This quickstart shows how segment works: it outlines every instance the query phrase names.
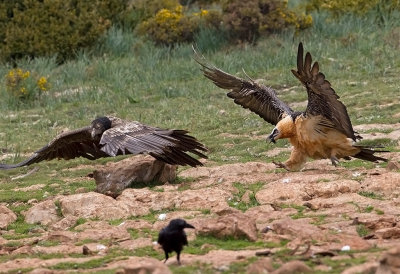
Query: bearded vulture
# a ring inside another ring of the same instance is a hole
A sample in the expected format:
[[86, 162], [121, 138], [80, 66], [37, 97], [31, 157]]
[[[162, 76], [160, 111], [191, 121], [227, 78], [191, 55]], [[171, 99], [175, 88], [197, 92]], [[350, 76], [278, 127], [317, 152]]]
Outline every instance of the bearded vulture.
[[184, 130], [174, 130], [164, 129], [148, 126], [139, 122], [123, 120], [116, 117], [108, 116], [98, 118], [92, 121], [91, 125], [78, 129], [62, 133], [48, 144], [34, 153], [31, 157], [17, 164], [0, 164], [0, 169], [10, 169], [29, 165], [40, 162], [44, 160], [61, 159], [69, 160], [78, 157], [83, 157], [92, 160], [104, 157], [113, 157], [118, 155], [131, 154], [148, 154], [159, 160], [169, 164], [178, 165], [188, 165], [193, 167], [203, 165], [200, 161], [186, 153], [189, 152], [203, 158], [208, 158], [202, 152], [207, 151], [206, 147], [191, 136]]
[[326, 80], [324, 74], [320, 72], [318, 62], [312, 63], [311, 53], [307, 52], [303, 60], [303, 46], [301, 42], [298, 47], [297, 64], [297, 70], [292, 70], [293, 75], [307, 88], [308, 102], [305, 112], [295, 112], [285, 103], [278, 98], [275, 90], [252, 80], [245, 80], [234, 76], [223, 71], [208, 63], [203, 56], [199, 55], [194, 48], [195, 60], [201, 65], [204, 76], [211, 80], [218, 87], [229, 90], [227, 96], [233, 99], [235, 103], [257, 114], [267, 122], [276, 126], [268, 137], [268, 141], [275, 143], [279, 139], [288, 138], [293, 147], [290, 157], [285, 163], [275, 163], [278, 167], [291, 171], [296, 171], [302, 168], [308, 157], [315, 159], [330, 159], [333, 165], [337, 165], [341, 157], [347, 160], [353, 157], [373, 162], [388, 160], [374, 155], [375, 152], [387, 152], [385, 151], [375, 151], [371, 146], [356, 145], [356, 141], [363, 138], [354, 131], [345, 106], [339, 99], [339, 97], [331, 86], [330, 82]]

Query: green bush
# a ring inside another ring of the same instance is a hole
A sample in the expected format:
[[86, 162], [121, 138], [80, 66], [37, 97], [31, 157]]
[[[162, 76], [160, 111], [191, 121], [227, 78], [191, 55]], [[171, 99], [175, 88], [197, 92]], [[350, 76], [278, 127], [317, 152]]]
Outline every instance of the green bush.
[[348, 13], [359, 15], [363, 15], [370, 11], [375, 10], [380, 13], [390, 13], [395, 10], [400, 11], [400, 0], [308, 0], [307, 6], [307, 10], [311, 11], [316, 10], [325, 10], [331, 12], [334, 17], [338, 17], [343, 14]]
[[287, 5], [287, 1], [273, 0], [251, 0], [247, 1], [235, 0], [226, 0], [223, 4], [223, 21], [230, 31], [232, 38], [241, 41], [254, 42], [261, 34], [283, 29], [292, 26], [298, 29], [303, 29], [312, 25], [312, 17], [301, 13], [297, 13], [288, 9]]
[[58, 61], [62, 61], [69, 57], [73, 56], [77, 50], [91, 46], [98, 38], [111, 24], [112, 20], [116, 19], [121, 11], [125, 10], [125, 1], [115, 0], [96, 0], [92, 1], [86, 0], [18, 0], [16, 1], [5, 1], [0, 4], [0, 36], [2, 42], [0, 45], [0, 58], [4, 61], [14, 60], [26, 56], [32, 58], [39, 56], [49, 56], [57, 54]]
[[139, 25], [142, 22], [154, 16], [159, 11], [162, 9], [167, 9], [171, 10], [175, 8], [175, 7], [179, 5], [179, 0], [136, 0], [130, 2], [126, 9], [121, 16], [121, 22], [123, 26], [128, 28], [133, 29]]

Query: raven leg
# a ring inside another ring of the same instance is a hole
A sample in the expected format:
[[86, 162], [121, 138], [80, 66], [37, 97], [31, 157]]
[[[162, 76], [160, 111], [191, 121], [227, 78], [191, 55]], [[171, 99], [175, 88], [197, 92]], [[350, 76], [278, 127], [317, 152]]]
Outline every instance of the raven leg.
[[177, 260], [179, 265], [181, 265], [180, 258], [180, 252], [177, 252]]
[[164, 263], [166, 263], [167, 259], [168, 261], [169, 256], [167, 251], [165, 251], [165, 259]]

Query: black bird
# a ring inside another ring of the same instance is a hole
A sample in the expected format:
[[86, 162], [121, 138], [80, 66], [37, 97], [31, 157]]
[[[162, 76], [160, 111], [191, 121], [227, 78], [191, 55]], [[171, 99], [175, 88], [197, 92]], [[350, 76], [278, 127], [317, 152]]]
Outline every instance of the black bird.
[[165, 253], [165, 259], [164, 264], [168, 260], [169, 256], [168, 254], [174, 251], [177, 253], [177, 259], [179, 265], [180, 263], [180, 254], [182, 250], [184, 245], [188, 245], [187, 237], [185, 231], [184, 233], [184, 228], [190, 228], [194, 229], [195, 227], [189, 224], [183, 219], [172, 219], [169, 224], [160, 231], [157, 242], [161, 245]]
[[188, 132], [184, 130], [176, 130], [164, 129], [153, 127], [134, 121], [123, 120], [119, 118], [110, 116], [96, 118], [89, 126], [61, 133], [45, 146], [37, 151], [29, 158], [17, 164], [0, 164], [0, 169], [10, 169], [30, 165], [44, 160], [61, 159], [69, 160], [78, 157], [83, 157], [92, 160], [104, 157], [111, 157], [126, 154], [148, 154], [159, 160], [169, 164], [197, 166], [203, 164], [188, 154], [189, 152], [203, 158], [208, 158], [201, 151], [207, 151], [206, 147], [195, 138], [187, 134]]

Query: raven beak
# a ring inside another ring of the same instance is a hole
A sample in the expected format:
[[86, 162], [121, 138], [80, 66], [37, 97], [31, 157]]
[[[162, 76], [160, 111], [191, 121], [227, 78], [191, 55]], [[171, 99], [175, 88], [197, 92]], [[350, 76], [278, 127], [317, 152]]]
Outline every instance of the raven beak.
[[186, 223], [184, 227], [185, 228], [190, 228], [195, 229], [195, 227], [187, 223]]

